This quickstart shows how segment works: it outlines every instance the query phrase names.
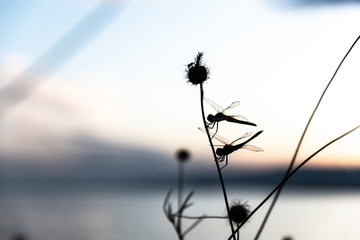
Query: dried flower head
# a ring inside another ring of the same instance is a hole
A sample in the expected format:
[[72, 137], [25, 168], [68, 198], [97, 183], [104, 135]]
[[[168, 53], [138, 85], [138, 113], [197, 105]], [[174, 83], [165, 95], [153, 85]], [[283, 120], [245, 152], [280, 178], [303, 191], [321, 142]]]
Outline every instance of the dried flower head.
[[25, 235], [24, 235], [20, 233], [16, 233], [12, 235], [10, 239], [13, 240], [26, 240], [26, 239]]
[[203, 53], [201, 52], [199, 52], [195, 58], [194, 62], [191, 62], [191, 63], [187, 65], [186, 73], [186, 77], [188, 80], [190, 82], [195, 85], [200, 84], [204, 82], [208, 79], [209, 75], [209, 70], [202, 62]]
[[294, 239], [290, 236], [286, 236], [282, 239], [285, 240], [291, 240]]
[[230, 207], [229, 217], [233, 223], [239, 224], [243, 222], [248, 217], [250, 212], [248, 204], [245, 202], [246, 203], [242, 203], [239, 201], [232, 203]]
[[185, 162], [189, 160], [190, 156], [190, 155], [189, 151], [185, 149], [182, 149], [178, 151], [177, 152], [176, 154], [178, 161], [183, 162]]

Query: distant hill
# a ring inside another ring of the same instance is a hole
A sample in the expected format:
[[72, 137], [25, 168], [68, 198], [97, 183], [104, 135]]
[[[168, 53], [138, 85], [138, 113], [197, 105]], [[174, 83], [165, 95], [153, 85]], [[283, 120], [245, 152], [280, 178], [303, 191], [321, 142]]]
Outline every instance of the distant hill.
[[[76, 147], [76, 151], [68, 153], [56, 154], [49, 159], [38, 160], [31, 156], [15, 155], [7, 156], [2, 154], [0, 164], [0, 186], [5, 187], [15, 184], [51, 185], [92, 186], [108, 186], [112, 187], [138, 185], [152, 187], [162, 185], [167, 187], [176, 186], [177, 170], [177, 163], [174, 156], [169, 156], [163, 153], [149, 149], [125, 145], [113, 144], [89, 138], [77, 138], [71, 143]], [[288, 186], [325, 187], [360, 187], [360, 169], [317, 169], [306, 167], [294, 175], [288, 182]], [[262, 170], [246, 168], [237, 169], [233, 166], [224, 170], [224, 177], [226, 184], [257, 185], [275, 185], [280, 182], [285, 172], [285, 168], [281, 169]], [[218, 177], [213, 165], [206, 164], [198, 159], [192, 159], [186, 169], [185, 179], [188, 184], [214, 184], [218, 183]]]

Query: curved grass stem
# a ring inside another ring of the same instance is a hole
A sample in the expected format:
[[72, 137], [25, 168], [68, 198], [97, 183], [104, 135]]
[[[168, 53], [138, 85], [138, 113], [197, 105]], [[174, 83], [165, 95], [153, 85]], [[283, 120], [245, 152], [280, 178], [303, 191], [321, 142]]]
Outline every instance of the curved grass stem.
[[226, 190], [219, 163], [218, 163], [216, 154], [214, 146], [212, 141], [212, 137], [210, 135], [206, 121], [205, 117], [204, 106], [204, 96], [203, 85], [204, 84], [200, 83], [200, 98], [201, 106], [202, 118], [205, 130], [208, 137], [208, 140], [210, 144], [215, 162], [216, 165], [219, 178], [222, 189], [223, 194], [227, 212], [227, 215], [229, 219], [229, 224], [231, 229], [232, 235], [231, 235], [234, 240], [236, 240], [235, 234], [234, 227], [231, 220], [230, 219], [230, 209], [228, 200]]
[[[326, 144], [311, 155], [300, 164], [281, 181], [270, 193], [249, 215], [237, 228], [234, 232], [238, 232], [243, 225], [264, 205], [270, 198], [273, 194], [279, 190], [293, 175], [311, 159], [323, 150], [335, 142], [339, 140], [357, 129], [360, 128], [360, 124], [358, 126], [345, 133]], [[227, 239], [229, 240], [236, 235], [232, 235]]]
[[[302, 143], [309, 126], [326, 92], [336, 75], [342, 64], [349, 54], [360, 38], [360, 36], [358, 36], [345, 55], [339, 64], [333, 75], [321, 95], [308, 121], [304, 129], [293, 156], [286, 172], [284, 176], [284, 179], [289, 175], [293, 167]], [[268, 210], [258, 231], [254, 239], [255, 240], [257, 240], [260, 236], [275, 205], [279, 196], [281, 193], [283, 186], [283, 184], [278, 190]]]

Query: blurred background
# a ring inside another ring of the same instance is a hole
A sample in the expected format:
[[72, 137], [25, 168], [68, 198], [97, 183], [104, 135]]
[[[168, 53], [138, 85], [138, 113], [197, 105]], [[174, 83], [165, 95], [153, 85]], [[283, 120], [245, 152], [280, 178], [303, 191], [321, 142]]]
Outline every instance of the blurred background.
[[[250, 1], [130, 0], [28, 1], [22, 0], [8, 1], [0, 0], [0, 206], [2, 214], [0, 221], [0, 239], [15, 239], [20, 235], [33, 240], [84, 239], [175, 239], [176, 235], [162, 212], [161, 205], [168, 189], [176, 186], [176, 151], [181, 148], [189, 149], [192, 157], [186, 168], [186, 187], [197, 193], [195, 212], [224, 214], [221, 192], [206, 135], [196, 128], [202, 126], [198, 88], [186, 82], [185, 69], [199, 51], [204, 52], [204, 62], [210, 69], [210, 78], [205, 85], [205, 96], [224, 107], [235, 101], [240, 101], [241, 105], [228, 112], [242, 115], [259, 126], [255, 127], [222, 123], [218, 133], [232, 141], [246, 132], [264, 130], [252, 143], [265, 151], [261, 153], [240, 150], [229, 156], [229, 165], [222, 171], [230, 187], [229, 196], [248, 201], [253, 208], [271, 191], [284, 173], [307, 121], [320, 95], [343, 57], [360, 33], [360, 1], [254, 0]], [[289, 190], [274, 212], [274, 219], [264, 233], [265, 239], [279, 239], [286, 234], [298, 239], [356, 239], [359, 232], [351, 219], [341, 228], [339, 220], [357, 216], [360, 180], [360, 134], [355, 132], [318, 154], [292, 181]], [[360, 123], [359, 101], [360, 46], [355, 46], [335, 78], [314, 118], [299, 154], [297, 164], [326, 143]], [[210, 221], [189, 235], [188, 239], [225, 239], [229, 233], [226, 223]], [[260, 212], [244, 230], [244, 236], [252, 237], [262, 216]], [[306, 211], [312, 212], [312, 222], [307, 221]], [[206, 104], [206, 112], [214, 114], [214, 110]], [[308, 190], [315, 185], [323, 190]], [[309, 231], [298, 228], [305, 223], [306, 227]], [[337, 213], [329, 214], [329, 207]], [[297, 220], [284, 221], [295, 216]], [[336, 232], [325, 232], [331, 228]]]

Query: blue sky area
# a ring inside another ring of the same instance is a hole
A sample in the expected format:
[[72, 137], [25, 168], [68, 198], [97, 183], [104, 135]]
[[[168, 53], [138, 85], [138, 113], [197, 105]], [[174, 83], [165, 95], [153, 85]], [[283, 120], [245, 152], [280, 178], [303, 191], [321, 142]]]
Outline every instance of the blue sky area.
[[[186, 83], [184, 69], [200, 50], [204, 52], [204, 61], [211, 71], [211, 77], [205, 85], [205, 96], [225, 107], [235, 100], [242, 103], [230, 113], [244, 115], [259, 127], [245, 127], [223, 124], [218, 133], [232, 140], [248, 131], [265, 130], [253, 143], [266, 151], [262, 153], [239, 151], [231, 156], [231, 164], [256, 167], [270, 167], [288, 163], [312, 109], [343, 56], [360, 33], [360, 5], [355, 1], [318, 1], [312, 5], [305, 1], [237, 0], [214, 1], [167, 0], [147, 1], [143, 0], [125, 1], [33, 1], [17, 0], [13, 1], [0, 1], [0, 76], [1, 98], [4, 99], [6, 87], [20, 77], [26, 80], [22, 87], [28, 94], [12, 105], [1, 104], [6, 111], [0, 119], [0, 152], [5, 160], [35, 162], [49, 167], [75, 164], [79, 157], [98, 148], [104, 150], [104, 145], [122, 148], [146, 149], [165, 156], [171, 162], [177, 149], [184, 147], [191, 151], [195, 159], [205, 161], [212, 156], [205, 135], [197, 129], [201, 124], [199, 89]], [[360, 46], [356, 46], [344, 64], [325, 98], [310, 128], [299, 158], [304, 158], [332, 139], [360, 124], [359, 105]], [[359, 131], [321, 153], [311, 164], [324, 166], [359, 167]], [[124, 159], [114, 155], [115, 162], [133, 161], [129, 156]], [[146, 163], [146, 152], [143, 157], [137, 155], [137, 161]], [[215, 113], [208, 105], [207, 113]], [[84, 144], [84, 139], [93, 144]]]

